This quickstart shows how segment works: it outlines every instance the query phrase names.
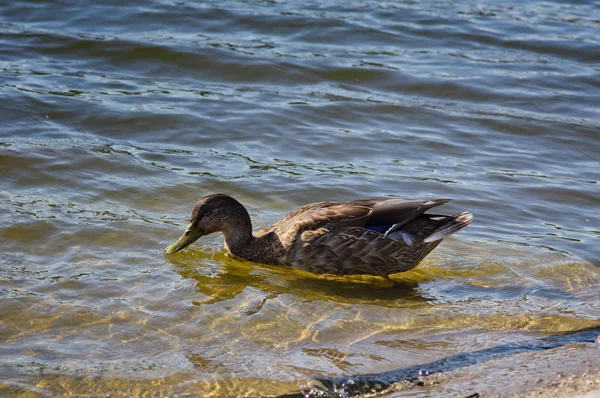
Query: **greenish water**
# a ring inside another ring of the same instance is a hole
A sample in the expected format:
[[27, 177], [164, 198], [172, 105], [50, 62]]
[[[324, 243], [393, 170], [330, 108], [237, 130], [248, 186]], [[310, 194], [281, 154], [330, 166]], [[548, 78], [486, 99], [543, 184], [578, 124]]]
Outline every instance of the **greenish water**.
[[[376, 373], [435, 361], [448, 356], [600, 325], [598, 291], [600, 284], [600, 139], [600, 9], [595, 2], [382, 2], [145, 1], [89, 3], [59, 0], [44, 2], [13, 1], [0, 7], [0, 395], [12, 396], [185, 394], [207, 396], [276, 395], [297, 391], [309, 378]], [[381, 197], [428, 199], [450, 196], [456, 200], [444, 206], [447, 213], [469, 210], [476, 216], [472, 225], [444, 242], [416, 270], [395, 276], [397, 287], [382, 290], [373, 278], [325, 279], [303, 272], [242, 262], [224, 256], [221, 236], [206, 237], [182, 253], [166, 257], [162, 250], [180, 236], [197, 198], [216, 191], [231, 194], [247, 206], [258, 230], [306, 202]]]

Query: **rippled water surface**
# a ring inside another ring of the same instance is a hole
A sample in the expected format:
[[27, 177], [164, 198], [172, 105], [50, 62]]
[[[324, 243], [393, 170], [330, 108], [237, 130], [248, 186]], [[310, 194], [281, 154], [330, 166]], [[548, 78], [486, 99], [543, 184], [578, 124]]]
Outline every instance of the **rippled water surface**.
[[[30, 2], [19, 0], [0, 4], [0, 354], [0, 395], [93, 395], [184, 394], [209, 396], [274, 395], [295, 392], [312, 377], [375, 373], [435, 361], [450, 355], [599, 325], [600, 244], [600, 8], [596, 2], [302, 1], [112, 1], [86, 2], [63, 0]], [[385, 289], [374, 278], [330, 279], [298, 271], [238, 261], [223, 254], [221, 236], [207, 236], [186, 251], [166, 257], [161, 252], [180, 235], [198, 197], [215, 192], [230, 193], [247, 206], [258, 230], [306, 202], [376, 197], [453, 198], [445, 212], [468, 210], [476, 215], [472, 225], [446, 241], [415, 270], [394, 276], [398, 286]]]

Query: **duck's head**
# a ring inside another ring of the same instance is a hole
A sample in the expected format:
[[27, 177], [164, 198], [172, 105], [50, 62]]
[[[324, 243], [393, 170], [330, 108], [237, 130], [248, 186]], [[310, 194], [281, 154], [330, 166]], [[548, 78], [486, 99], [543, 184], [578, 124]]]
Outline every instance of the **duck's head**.
[[166, 254], [176, 253], [190, 245], [202, 236], [221, 231], [225, 236], [225, 238], [236, 236], [251, 236], [251, 226], [249, 214], [245, 208], [235, 199], [227, 195], [221, 194], [213, 194], [200, 199], [193, 210], [190, 222], [185, 231], [178, 241], [168, 247], [165, 251]]

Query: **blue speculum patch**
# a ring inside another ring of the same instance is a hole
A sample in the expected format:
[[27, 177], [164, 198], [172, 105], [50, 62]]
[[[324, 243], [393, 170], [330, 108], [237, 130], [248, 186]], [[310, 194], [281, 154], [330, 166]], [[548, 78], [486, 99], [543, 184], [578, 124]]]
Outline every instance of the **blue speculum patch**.
[[384, 234], [393, 224], [388, 224], [390, 225], [382, 225], [372, 226], [374, 225], [365, 226], [364, 229], [371, 230]]

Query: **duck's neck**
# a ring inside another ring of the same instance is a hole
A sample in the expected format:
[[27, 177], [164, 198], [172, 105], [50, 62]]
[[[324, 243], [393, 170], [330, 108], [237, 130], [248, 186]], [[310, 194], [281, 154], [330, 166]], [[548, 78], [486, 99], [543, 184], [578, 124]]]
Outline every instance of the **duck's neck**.
[[266, 234], [256, 237], [252, 233], [252, 225], [250, 217], [246, 209], [241, 204], [235, 208], [235, 216], [227, 217], [220, 229], [224, 235], [225, 247], [233, 254], [237, 256], [251, 261], [271, 264], [276, 262], [276, 253], [274, 253], [276, 237], [273, 233]]
[[245, 228], [239, 228], [235, 230], [231, 230], [227, 232], [223, 231], [225, 239], [225, 248], [229, 250], [234, 255], [250, 261], [270, 264], [274, 264], [278, 263], [275, 251], [277, 247], [274, 243], [276, 237], [272, 232], [258, 237], [253, 236], [251, 230], [251, 223]]
[[229, 251], [238, 256], [245, 257], [242, 255], [252, 243], [255, 239], [252, 234], [251, 230], [242, 230], [242, 229], [230, 231], [223, 231], [224, 236], [225, 240], [225, 246]]
[[252, 234], [252, 226], [250, 217], [245, 208], [243, 213], [238, 215], [235, 219], [228, 220], [223, 226], [222, 231], [225, 241], [225, 247], [235, 255], [242, 256], [242, 254], [249, 245], [251, 245], [253, 240], [255, 239]]
[[258, 237], [250, 235], [250, 237], [242, 243], [241, 239], [237, 241], [225, 238], [225, 244], [231, 253], [237, 256], [253, 262], [257, 262], [267, 264], [280, 264], [281, 262], [278, 256], [280, 245], [277, 245], [277, 236], [272, 232]]

